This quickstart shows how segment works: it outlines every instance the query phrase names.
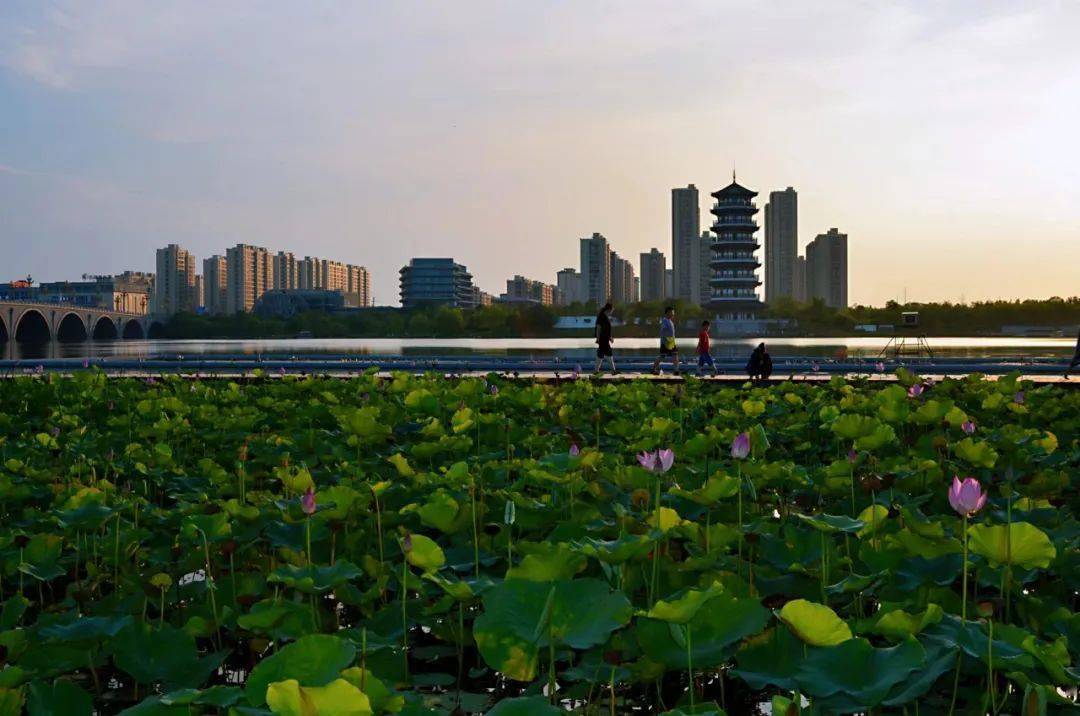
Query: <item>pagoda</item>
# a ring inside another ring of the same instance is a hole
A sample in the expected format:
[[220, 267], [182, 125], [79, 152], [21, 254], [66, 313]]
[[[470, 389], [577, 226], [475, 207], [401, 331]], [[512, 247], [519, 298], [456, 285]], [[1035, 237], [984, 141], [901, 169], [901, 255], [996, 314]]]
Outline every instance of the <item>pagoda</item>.
[[710, 211], [715, 217], [712, 229], [714, 234], [711, 245], [710, 282], [711, 295], [707, 298], [709, 307], [717, 311], [719, 317], [726, 320], [754, 320], [763, 307], [756, 290], [761, 284], [756, 271], [761, 265], [755, 254], [760, 246], [755, 234], [758, 228], [754, 215], [759, 211], [754, 202], [757, 193], [738, 184], [733, 173], [733, 182], [711, 195], [716, 201]]

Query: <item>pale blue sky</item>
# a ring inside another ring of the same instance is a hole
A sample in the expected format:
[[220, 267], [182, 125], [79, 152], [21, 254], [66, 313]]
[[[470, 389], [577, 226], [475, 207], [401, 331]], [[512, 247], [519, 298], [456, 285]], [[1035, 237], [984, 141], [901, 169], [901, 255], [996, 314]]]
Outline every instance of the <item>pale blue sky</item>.
[[469, 266], [483, 288], [497, 294], [514, 272], [553, 282], [555, 270], [577, 263], [577, 238], [600, 230], [625, 258], [657, 246], [670, 256], [670, 188], [693, 182], [706, 194], [727, 183], [734, 163], [740, 182], [763, 193], [793, 185], [800, 193], [800, 245], [834, 225], [850, 235], [851, 299], [877, 304], [906, 292], [913, 301], [1080, 294], [1080, 3], [684, 2], [256, 2], [5, 0], [0, 12], [0, 281], [30, 273], [43, 281], [153, 266], [153, 248], [176, 241], [202, 258], [240, 241], [361, 263], [373, 270], [377, 302], [397, 303], [397, 270], [412, 255], [450, 255]]

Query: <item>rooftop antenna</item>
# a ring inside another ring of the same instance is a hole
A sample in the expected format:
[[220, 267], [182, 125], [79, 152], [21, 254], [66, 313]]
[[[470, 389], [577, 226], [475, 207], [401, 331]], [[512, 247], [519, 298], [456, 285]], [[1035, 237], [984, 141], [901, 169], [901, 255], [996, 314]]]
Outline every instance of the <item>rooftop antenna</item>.
[[733, 164], [732, 180], [732, 184], [736, 183], [736, 174], [735, 167]]

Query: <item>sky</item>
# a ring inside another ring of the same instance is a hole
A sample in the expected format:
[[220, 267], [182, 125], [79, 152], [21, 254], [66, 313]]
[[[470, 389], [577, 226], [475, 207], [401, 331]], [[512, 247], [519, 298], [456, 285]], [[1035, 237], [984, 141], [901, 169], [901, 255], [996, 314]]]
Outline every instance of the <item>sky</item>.
[[38, 281], [154, 268], [154, 248], [177, 242], [201, 259], [240, 242], [367, 265], [378, 304], [396, 304], [398, 271], [412, 256], [451, 256], [468, 266], [482, 289], [499, 294], [514, 273], [554, 283], [557, 269], [578, 264], [578, 238], [601, 231], [621, 255], [632, 260], [655, 245], [670, 256], [670, 189], [694, 182], [702, 192], [703, 226], [709, 221], [707, 194], [729, 183], [734, 166], [740, 183], [762, 193], [794, 186], [799, 194], [799, 248], [832, 226], [849, 235], [850, 301], [857, 303], [1080, 295], [1080, 2], [661, 2], [571, 0], [546, 2], [318, 2], [143, 0], [3, 0], [0, 11], [0, 281], [32, 274]]

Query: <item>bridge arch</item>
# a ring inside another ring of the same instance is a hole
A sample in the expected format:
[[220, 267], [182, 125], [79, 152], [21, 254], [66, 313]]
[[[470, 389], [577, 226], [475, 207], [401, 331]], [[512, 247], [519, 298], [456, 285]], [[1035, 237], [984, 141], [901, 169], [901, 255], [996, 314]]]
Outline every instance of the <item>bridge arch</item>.
[[144, 339], [144, 331], [141, 322], [137, 319], [130, 319], [123, 325], [122, 337], [125, 339]]
[[118, 338], [119, 335], [116, 323], [108, 316], [100, 316], [96, 321], [91, 335], [94, 340], [110, 340]]
[[88, 336], [87, 326], [82, 317], [74, 313], [66, 313], [57, 325], [56, 330], [56, 338], [58, 342], [79, 342], [87, 340]]
[[28, 309], [18, 319], [14, 333], [15, 341], [23, 343], [48, 343], [51, 339], [51, 333], [47, 320], [41, 312], [35, 309]]
[[146, 337], [150, 339], [156, 339], [161, 338], [164, 330], [164, 327], [162, 323], [158, 321], [154, 321], [149, 324]]
[[0, 344], [8, 342], [10, 339], [9, 333], [6, 322], [1, 314], [0, 317]]

